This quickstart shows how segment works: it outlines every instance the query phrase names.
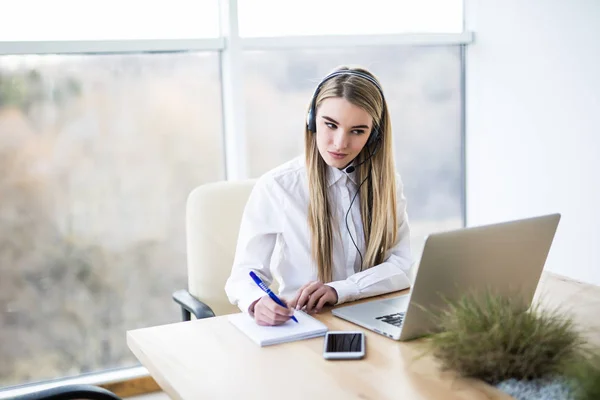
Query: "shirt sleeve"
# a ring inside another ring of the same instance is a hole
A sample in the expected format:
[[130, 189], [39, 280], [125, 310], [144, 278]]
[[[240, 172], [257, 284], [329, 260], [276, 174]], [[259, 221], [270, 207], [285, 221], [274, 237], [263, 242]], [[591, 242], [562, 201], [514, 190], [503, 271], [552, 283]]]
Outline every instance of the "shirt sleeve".
[[234, 261], [231, 274], [226, 283], [225, 290], [230, 302], [239, 307], [242, 312], [247, 312], [250, 305], [265, 294], [253, 281], [249, 275], [249, 271], [254, 271], [268, 287], [272, 284], [273, 279], [270, 269], [270, 262], [278, 235], [281, 231], [278, 211], [282, 205], [278, 203], [274, 193], [273, 182], [265, 178], [260, 178], [253, 189], [243, 212]]
[[407, 202], [403, 192], [403, 185], [401, 179], [397, 175], [397, 208], [398, 224], [397, 239], [388, 256], [384, 262], [368, 269], [352, 275], [344, 280], [326, 283], [335, 289], [338, 295], [338, 304], [359, 299], [378, 295], [407, 288], [411, 285], [408, 275], [411, 267], [412, 260], [410, 242], [410, 229], [406, 210]]

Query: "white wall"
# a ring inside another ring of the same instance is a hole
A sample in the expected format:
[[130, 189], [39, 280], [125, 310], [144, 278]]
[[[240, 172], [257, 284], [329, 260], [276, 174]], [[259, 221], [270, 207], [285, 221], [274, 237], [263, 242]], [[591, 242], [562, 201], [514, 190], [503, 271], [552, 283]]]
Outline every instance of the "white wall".
[[475, 32], [475, 43], [468, 47], [466, 63], [466, 104], [467, 222], [469, 226], [560, 211], [562, 218], [546, 266], [547, 270], [579, 280], [600, 285], [600, 0], [466, 0], [466, 28]]

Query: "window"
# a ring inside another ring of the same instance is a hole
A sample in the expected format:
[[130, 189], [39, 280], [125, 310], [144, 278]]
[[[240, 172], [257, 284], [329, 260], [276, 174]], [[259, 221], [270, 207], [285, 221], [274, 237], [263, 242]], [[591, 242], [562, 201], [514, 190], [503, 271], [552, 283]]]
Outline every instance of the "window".
[[[336, 0], [277, 1], [273, 0], [176, 0], [141, 3], [128, 1], [20, 0], [3, 5], [0, 37], [0, 387], [76, 375], [139, 364], [124, 342], [126, 330], [178, 321], [181, 310], [170, 300], [172, 291], [187, 285], [185, 223], [185, 202], [190, 191], [198, 185], [240, 175], [255, 177], [302, 153], [306, 109], [318, 81], [336, 65], [361, 64], [372, 70], [382, 81], [391, 108], [398, 171], [403, 175], [417, 252], [425, 233], [463, 226], [463, 167], [461, 48], [473, 39], [463, 29], [463, 0], [371, 0], [368, 5]], [[240, 37], [221, 38], [219, 5], [239, 6], [226, 16], [238, 19]], [[223, 103], [227, 118], [239, 118], [247, 129], [243, 134], [235, 123], [223, 125]], [[241, 55], [245, 60], [243, 71], [231, 68]], [[236, 169], [245, 165], [248, 156], [249, 171]]]
[[367, 3], [361, 2], [350, 2], [346, 0], [315, 0], [293, 1], [267, 0], [238, 0], [239, 10], [239, 25], [240, 35], [246, 37], [261, 37], [307, 35], [376, 34], [413, 33], [458, 33], [463, 31], [463, 0], [371, 0]]
[[99, 40], [144, 39], [170, 39], [213, 38], [219, 36], [219, 21], [218, 0], [178, 0], [141, 2], [124, 0], [82, 1], [80, 0], [20, 0], [8, 2], [2, 6], [3, 17], [0, 26], [0, 40], [7, 41]]
[[181, 313], [170, 299], [172, 291], [187, 286], [185, 251], [185, 201], [190, 191], [199, 184], [224, 179], [218, 53], [185, 52], [117, 55], [48, 55], [0, 56], [0, 253], [0, 386], [4, 386], [138, 364], [126, 345], [125, 330], [178, 321]]
[[403, 178], [417, 255], [425, 235], [436, 230], [463, 227], [462, 148], [461, 116], [462, 110], [460, 46], [419, 47], [415, 46], [392, 46], [360, 49], [256, 51], [245, 53], [245, 93], [246, 97], [250, 175], [255, 177], [303, 152], [305, 118], [309, 103], [318, 82], [337, 65], [359, 64], [373, 71], [381, 81], [390, 110], [394, 135], [395, 155], [397, 167]]

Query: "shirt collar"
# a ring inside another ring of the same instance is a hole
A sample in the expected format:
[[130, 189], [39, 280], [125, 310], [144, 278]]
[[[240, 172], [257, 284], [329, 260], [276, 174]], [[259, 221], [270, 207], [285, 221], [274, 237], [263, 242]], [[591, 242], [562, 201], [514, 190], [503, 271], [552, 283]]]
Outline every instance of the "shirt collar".
[[328, 187], [330, 187], [336, 183], [345, 176], [352, 182], [356, 185], [357, 184], [356, 179], [357, 179], [356, 174], [356, 170], [350, 173], [347, 173], [346, 170], [350, 165], [354, 165], [354, 161], [347, 166], [341, 170], [337, 168], [327, 165], [327, 177]]

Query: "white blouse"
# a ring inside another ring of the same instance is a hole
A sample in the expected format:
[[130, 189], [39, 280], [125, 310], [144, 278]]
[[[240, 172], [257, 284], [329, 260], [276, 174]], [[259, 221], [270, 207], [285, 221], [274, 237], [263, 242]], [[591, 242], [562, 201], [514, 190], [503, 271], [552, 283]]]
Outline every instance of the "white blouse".
[[[231, 274], [225, 285], [227, 295], [232, 304], [236, 304], [243, 312], [247, 312], [250, 305], [265, 294], [250, 278], [249, 271], [255, 271], [268, 286], [275, 280], [279, 283], [279, 296], [291, 300], [301, 286], [310, 281], [318, 281], [316, 264], [311, 255], [308, 219], [308, 187], [306, 167], [304, 157], [299, 157], [274, 169], [259, 178], [249, 198], [242, 218], [234, 262]], [[329, 166], [327, 173], [329, 199], [334, 217], [333, 264], [333, 282], [326, 283], [337, 291], [339, 304], [345, 302], [407, 288], [410, 284], [408, 274], [411, 264], [410, 235], [402, 182], [397, 175], [397, 207], [398, 229], [397, 241], [388, 253], [383, 263], [360, 272], [360, 258], [346, 227], [345, 216], [358, 186], [355, 175]], [[358, 195], [353, 204], [347, 220], [353, 239], [365, 257], [365, 243]]]

